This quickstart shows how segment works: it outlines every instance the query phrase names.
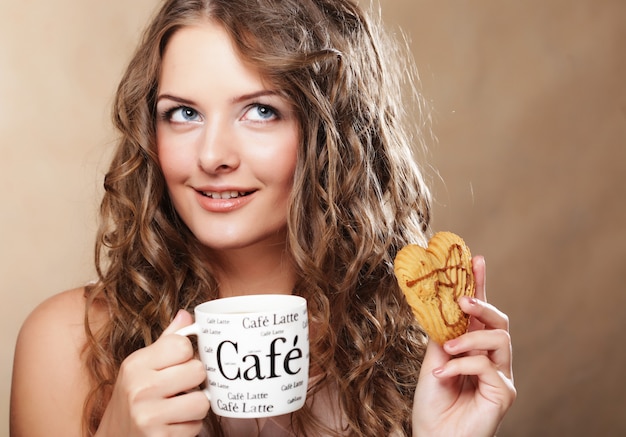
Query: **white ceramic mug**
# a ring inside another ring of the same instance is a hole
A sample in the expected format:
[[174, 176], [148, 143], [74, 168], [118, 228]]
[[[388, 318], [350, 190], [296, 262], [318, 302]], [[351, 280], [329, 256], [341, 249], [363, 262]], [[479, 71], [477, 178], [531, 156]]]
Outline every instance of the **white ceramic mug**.
[[309, 343], [307, 305], [305, 298], [289, 295], [272, 295], [268, 294], [232, 297], [205, 302], [194, 308], [195, 323], [179, 330], [177, 334], [186, 336], [197, 335], [200, 359], [205, 366], [207, 375], [207, 387], [204, 391], [210, 400], [212, 411], [221, 416], [240, 418], [254, 418], [280, 415], [296, 411], [304, 405], [308, 384], [309, 362]]

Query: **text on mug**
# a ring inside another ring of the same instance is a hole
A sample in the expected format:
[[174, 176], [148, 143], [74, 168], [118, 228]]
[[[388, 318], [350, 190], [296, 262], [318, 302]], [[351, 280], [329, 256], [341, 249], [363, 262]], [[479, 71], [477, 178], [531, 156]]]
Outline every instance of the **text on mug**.
[[261, 315], [255, 318], [247, 317], [243, 318], [242, 324], [245, 329], [258, 328], [266, 327], [274, 325], [274, 326], [279, 325], [296, 322], [299, 320], [299, 313], [289, 313], [291, 314], [278, 315], [274, 314], [270, 317], [266, 315]]
[[[286, 374], [293, 375], [300, 373], [301, 367], [293, 368], [294, 364], [291, 362], [303, 358], [302, 350], [296, 346], [298, 341], [298, 336], [295, 336], [293, 343], [293, 348], [286, 353], [282, 359], [282, 366], [277, 366], [278, 357], [284, 355], [277, 351], [277, 345], [280, 341], [283, 345], [288, 340], [283, 337], [278, 337], [272, 340], [269, 353], [263, 357], [257, 354], [247, 354], [241, 358], [240, 366], [235, 373], [231, 372], [226, 372], [223, 366], [222, 355], [225, 351], [230, 357], [232, 352], [238, 353], [238, 343], [227, 340], [220, 343], [217, 349], [217, 361], [220, 372], [225, 379], [232, 380], [242, 379], [249, 380], [275, 378], [281, 376], [281, 368]], [[269, 363], [269, 374], [263, 375], [261, 369], [261, 361], [264, 357], [268, 359]], [[242, 368], [246, 365], [250, 366], [242, 372]]]

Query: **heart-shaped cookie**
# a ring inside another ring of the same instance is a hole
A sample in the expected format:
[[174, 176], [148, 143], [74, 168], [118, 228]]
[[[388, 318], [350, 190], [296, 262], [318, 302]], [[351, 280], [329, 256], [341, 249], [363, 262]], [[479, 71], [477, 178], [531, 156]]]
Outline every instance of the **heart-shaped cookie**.
[[427, 249], [417, 245], [407, 245], [397, 253], [394, 263], [394, 270], [399, 285], [412, 309], [415, 316], [430, 338], [441, 344], [466, 332], [470, 317], [460, 309], [457, 300], [462, 296], [475, 296], [475, 287], [471, 253], [462, 238], [452, 232], [438, 232], [430, 240]]

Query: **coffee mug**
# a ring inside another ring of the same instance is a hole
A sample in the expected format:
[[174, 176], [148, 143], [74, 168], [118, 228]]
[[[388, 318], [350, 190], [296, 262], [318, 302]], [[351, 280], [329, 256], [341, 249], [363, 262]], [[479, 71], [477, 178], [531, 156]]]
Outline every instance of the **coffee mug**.
[[200, 358], [206, 369], [207, 385], [204, 391], [210, 401], [212, 410], [220, 416], [239, 418], [256, 418], [280, 415], [296, 411], [304, 405], [308, 386], [309, 362], [309, 343], [307, 305], [305, 299], [300, 296], [267, 294], [222, 298], [200, 304], [194, 309], [195, 323], [176, 331], [181, 336], [197, 335]]

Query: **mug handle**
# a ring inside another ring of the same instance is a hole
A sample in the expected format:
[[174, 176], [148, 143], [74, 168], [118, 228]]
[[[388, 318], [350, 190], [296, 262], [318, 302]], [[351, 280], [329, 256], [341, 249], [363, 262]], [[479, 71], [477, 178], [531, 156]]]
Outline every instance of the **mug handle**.
[[[198, 336], [200, 333], [200, 327], [197, 323], [193, 323], [176, 331], [175, 334], [187, 337], [193, 335]], [[205, 395], [210, 402], [211, 400], [210, 394], [208, 388], [203, 388], [202, 391]]]

